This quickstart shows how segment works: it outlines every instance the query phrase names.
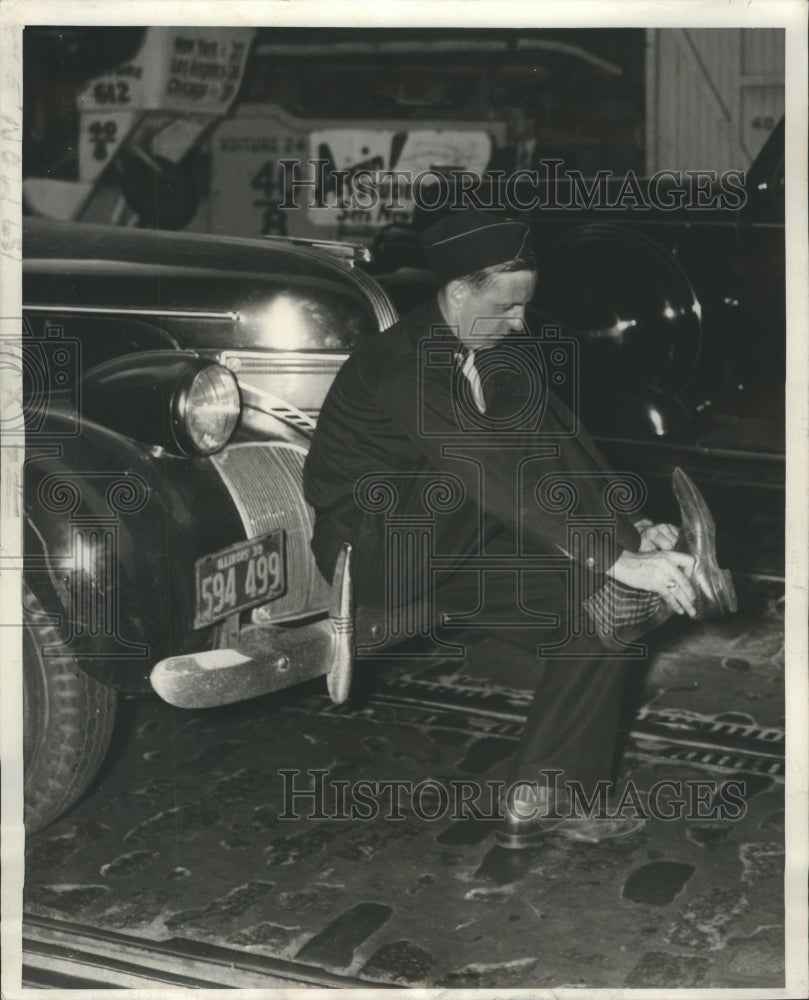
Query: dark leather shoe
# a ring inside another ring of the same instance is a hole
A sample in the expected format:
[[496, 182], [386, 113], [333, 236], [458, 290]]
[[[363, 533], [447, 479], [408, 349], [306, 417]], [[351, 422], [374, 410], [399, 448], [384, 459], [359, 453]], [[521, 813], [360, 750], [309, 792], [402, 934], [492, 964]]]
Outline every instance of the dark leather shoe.
[[526, 817], [516, 815], [509, 808], [505, 808], [505, 817], [494, 835], [497, 846], [507, 849], [514, 850], [526, 849], [535, 847], [542, 843], [564, 821], [541, 815]]
[[502, 803], [505, 817], [495, 836], [497, 846], [511, 851], [537, 847], [548, 837], [557, 837], [585, 843], [599, 843], [605, 840], [624, 838], [640, 830], [645, 826], [646, 820], [640, 817], [606, 816], [587, 816], [574, 814], [569, 798], [563, 797], [553, 809], [534, 800], [532, 809], [532, 802]]
[[695, 557], [695, 564], [691, 579], [697, 592], [696, 606], [699, 619], [718, 617], [737, 610], [738, 604], [735, 590], [730, 572], [719, 568], [715, 548], [715, 523], [704, 499], [694, 483], [682, 469], [677, 466], [672, 475], [673, 491], [680, 507], [682, 523], [677, 549]]
[[557, 837], [584, 843], [598, 843], [610, 839], [619, 839], [630, 836], [644, 828], [646, 820], [642, 818], [632, 817], [587, 818], [573, 817], [557, 820], [543, 818], [515, 821], [508, 816], [494, 836], [497, 846], [510, 850], [519, 850], [537, 847], [548, 837]]
[[[715, 522], [703, 497], [691, 479], [681, 468], [676, 467], [672, 477], [673, 491], [680, 507], [682, 526], [675, 550], [693, 555], [695, 562], [691, 577], [696, 593], [697, 620], [715, 618], [737, 611], [738, 602], [730, 572], [719, 568], [715, 548]], [[636, 590], [609, 578], [605, 585], [583, 603], [591, 625], [604, 647], [611, 652], [625, 652], [627, 644], [634, 642], [669, 619], [674, 613], [658, 595]]]

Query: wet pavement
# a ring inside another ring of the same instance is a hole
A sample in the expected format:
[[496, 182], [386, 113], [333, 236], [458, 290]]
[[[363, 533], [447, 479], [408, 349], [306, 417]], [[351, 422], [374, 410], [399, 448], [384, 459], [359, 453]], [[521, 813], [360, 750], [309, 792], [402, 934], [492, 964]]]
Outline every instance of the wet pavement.
[[[784, 986], [783, 586], [760, 581], [741, 591], [743, 613], [720, 623], [665, 630], [645, 670], [637, 669], [621, 775], [644, 796], [662, 780], [706, 788], [701, 818], [650, 819], [642, 830], [623, 840], [588, 845], [550, 837], [534, 850], [506, 851], [494, 845], [494, 821], [474, 815], [453, 819], [439, 789], [504, 779], [530, 696], [531, 663], [496, 657], [484, 642], [470, 651], [468, 662], [395, 662], [361, 669], [355, 697], [346, 706], [330, 706], [320, 682], [242, 705], [202, 712], [179, 711], [153, 698], [124, 701], [115, 749], [91, 791], [68, 815], [27, 842], [26, 913], [152, 941], [184, 941], [228, 947], [232, 954], [285, 960], [373, 984], [397, 986], [507, 988], [732, 987], [756, 990]], [[383, 780], [422, 784], [417, 810], [404, 798], [399, 809], [391, 792], [366, 798], [367, 819], [349, 818], [348, 783]], [[720, 818], [715, 807], [728, 781], [740, 781], [744, 816]], [[285, 791], [307, 789], [322, 779], [323, 799], [285, 797]]]

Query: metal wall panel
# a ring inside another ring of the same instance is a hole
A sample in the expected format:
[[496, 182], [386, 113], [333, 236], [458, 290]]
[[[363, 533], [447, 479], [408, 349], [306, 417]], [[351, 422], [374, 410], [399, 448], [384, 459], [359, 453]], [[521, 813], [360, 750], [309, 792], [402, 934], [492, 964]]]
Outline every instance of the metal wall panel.
[[780, 66], [783, 74], [784, 58], [784, 31], [780, 29], [750, 29], [742, 32], [741, 49], [741, 68], [744, 75], [756, 74], [771, 75], [774, 67]]

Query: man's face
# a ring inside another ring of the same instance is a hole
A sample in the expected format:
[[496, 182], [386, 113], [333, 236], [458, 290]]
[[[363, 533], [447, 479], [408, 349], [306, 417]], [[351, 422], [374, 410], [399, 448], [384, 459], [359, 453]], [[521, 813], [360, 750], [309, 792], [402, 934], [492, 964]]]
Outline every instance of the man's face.
[[458, 306], [458, 320], [460, 339], [472, 349], [481, 349], [492, 346], [512, 332], [524, 332], [525, 307], [532, 297], [536, 286], [536, 273], [526, 270], [494, 274], [487, 284], [478, 290], [466, 285]]

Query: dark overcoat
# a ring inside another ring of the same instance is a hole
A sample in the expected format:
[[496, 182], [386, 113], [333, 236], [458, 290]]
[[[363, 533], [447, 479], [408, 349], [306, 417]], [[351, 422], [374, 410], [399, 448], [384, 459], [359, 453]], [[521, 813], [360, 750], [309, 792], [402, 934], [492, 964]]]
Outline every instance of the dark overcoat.
[[[581, 561], [596, 585], [623, 549], [637, 550], [640, 537], [632, 524], [641, 518], [641, 495], [615, 510], [604, 504], [608, 485], [620, 487], [620, 476], [612, 472], [576, 416], [549, 386], [559, 345], [533, 337], [508, 337], [491, 351], [478, 352], [486, 412], [478, 413], [458, 362], [465, 350], [443, 317], [435, 297], [415, 309], [388, 330], [363, 342], [339, 370], [324, 403], [304, 469], [304, 495], [317, 514], [312, 548], [321, 571], [330, 580], [342, 541], [354, 544], [355, 585], [360, 603], [377, 595], [386, 517], [431, 515], [436, 525], [436, 552], [463, 557], [487, 552], [550, 553]], [[579, 548], [571, 544], [571, 526], [587, 522], [597, 541]], [[424, 492], [431, 478], [439, 490], [431, 511]], [[441, 484], [454, 498], [442, 499]]]

